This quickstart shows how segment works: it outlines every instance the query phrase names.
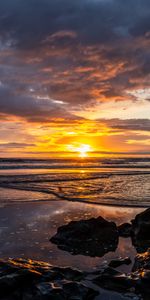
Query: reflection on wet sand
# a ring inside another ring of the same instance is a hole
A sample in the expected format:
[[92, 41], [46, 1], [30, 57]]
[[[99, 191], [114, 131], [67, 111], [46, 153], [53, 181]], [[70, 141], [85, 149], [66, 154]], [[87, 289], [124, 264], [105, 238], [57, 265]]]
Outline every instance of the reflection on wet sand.
[[[101, 258], [86, 257], [81, 255], [73, 256], [66, 252], [59, 250], [56, 245], [53, 245], [49, 240], [56, 232], [58, 227], [68, 223], [72, 220], [88, 219], [92, 217], [98, 217], [100, 215], [110, 221], [115, 221], [117, 225], [131, 220], [138, 213], [144, 209], [137, 208], [128, 208], [110, 207], [88, 204], [79, 204], [60, 201], [52, 201], [49, 203], [44, 203], [40, 202], [36, 203], [23, 203], [4, 205], [0, 210], [0, 257], [25, 257], [47, 261], [56, 265], [77, 267], [84, 270], [97, 268], [106, 261], [108, 261], [119, 256], [129, 256], [132, 258], [135, 254], [135, 250], [132, 245], [130, 239], [126, 239], [120, 238], [119, 245], [116, 252], [110, 252]], [[132, 267], [127, 265], [124, 269], [128, 270]]]

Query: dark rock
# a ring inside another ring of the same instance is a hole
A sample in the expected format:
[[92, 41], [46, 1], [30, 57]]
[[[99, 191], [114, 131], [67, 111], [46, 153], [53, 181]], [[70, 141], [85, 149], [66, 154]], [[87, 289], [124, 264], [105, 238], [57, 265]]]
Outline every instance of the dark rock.
[[[110, 267], [103, 270], [99, 271], [99, 275], [97, 272], [95, 279], [94, 277], [93, 282], [102, 288], [113, 291], [120, 292], [125, 295], [132, 292], [136, 300], [136, 294], [139, 300], [140, 299], [146, 300], [150, 299], [150, 249], [147, 253], [140, 254], [136, 256], [134, 265], [131, 273], [129, 274], [125, 274], [111, 268]], [[138, 295], [140, 294], [141, 296]]]
[[150, 296], [150, 248], [146, 253], [140, 254], [138, 254], [135, 258], [135, 262], [133, 266], [132, 273], [132, 277], [134, 277], [134, 275], [137, 279], [136, 289], [142, 293], [144, 299], [150, 299], [146, 297]]
[[132, 240], [133, 244], [136, 248], [139, 253], [145, 252], [150, 246], [150, 208], [149, 208], [136, 216], [134, 220], [132, 220]]
[[65, 267], [60, 269], [59, 267], [53, 267], [52, 269], [55, 273], [59, 273], [59, 277], [60, 275], [61, 277], [66, 279], [67, 280], [74, 280], [79, 281], [83, 279], [85, 277], [86, 273], [84, 272], [82, 272], [76, 269], [73, 269], [69, 267]]
[[134, 263], [132, 270], [133, 272], [137, 271], [141, 271], [145, 269], [146, 269], [150, 270], [150, 249], [148, 249], [148, 251], [144, 253], [136, 255]]
[[52, 266], [46, 263], [29, 260], [13, 259], [15, 260], [0, 261], [0, 299], [5, 300], [65, 300], [69, 299], [75, 300], [79, 299], [84, 300], [93, 300], [98, 293], [87, 285], [86, 283], [80, 283], [80, 280], [84, 280], [87, 274], [83, 272], [74, 269], [68, 268], [61, 268]]
[[129, 289], [133, 287], [133, 283], [131, 278], [123, 273], [117, 271], [110, 268], [106, 268], [103, 272], [93, 280], [94, 283], [101, 287], [106, 289], [115, 291], [120, 292], [126, 292], [131, 290]]
[[150, 288], [150, 270], [143, 270], [141, 274], [141, 280], [145, 283], [149, 285], [149, 290]]
[[70, 252], [75, 255], [78, 254], [95, 257], [96, 256], [101, 257], [106, 253], [110, 251], [115, 251], [118, 245], [118, 231], [115, 222], [109, 222], [101, 217], [96, 218], [98, 219], [92, 218], [88, 220], [74, 221], [70, 222], [69, 224], [58, 228], [57, 233], [54, 237], [51, 238], [51, 242], [57, 244], [60, 249]]
[[125, 237], [130, 237], [131, 235], [132, 225], [128, 223], [123, 223], [125, 224], [120, 224], [122, 225], [118, 226], [119, 236], [123, 237], [127, 238]]
[[63, 300], [64, 298], [63, 291], [61, 287], [55, 287], [54, 284], [47, 282], [41, 282], [37, 284], [34, 289], [34, 294], [36, 298], [36, 300], [40, 300], [41, 298], [45, 300], [45, 299], [48, 300], [48, 299]]
[[122, 273], [115, 273], [111, 271], [110, 272], [111, 268], [108, 268], [99, 274], [94, 280], [95, 283], [102, 287], [115, 291], [119, 291], [123, 293], [127, 292], [134, 291], [134, 293], [138, 295], [141, 294], [142, 299], [146, 300], [150, 298], [150, 248], [147, 252], [140, 254], [138, 254], [135, 258], [135, 262], [131, 273], [127, 275]]
[[[82, 284], [78, 284], [74, 282], [75, 283], [71, 282], [68, 282], [70, 283], [66, 283], [63, 285], [63, 289], [67, 296], [67, 299], [74, 300], [79, 300], [81, 299], [90, 300], [94, 299], [96, 295], [95, 291], [91, 290], [93, 289], [88, 289], [88, 291], [86, 286]], [[98, 296], [98, 293], [97, 294]]]
[[29, 260], [14, 260], [0, 261], [0, 299], [3, 300], [78, 300], [94, 300], [98, 294], [99, 296], [98, 287], [120, 293], [124, 295], [132, 293], [133, 299], [139, 299], [139, 292], [143, 297], [140, 299], [149, 300], [148, 296], [150, 295], [150, 270], [149, 266], [150, 258], [150, 251], [136, 256], [134, 267], [132, 272], [128, 275], [120, 272], [110, 267], [102, 268], [98, 271], [94, 272], [82, 272], [78, 270], [67, 267], [67, 268], [56, 267], [46, 263]]
[[128, 265], [131, 264], [132, 261], [131, 260], [129, 257], [125, 257], [127, 258], [123, 258], [113, 259], [109, 264], [109, 266], [113, 268], [116, 268], [124, 264]]

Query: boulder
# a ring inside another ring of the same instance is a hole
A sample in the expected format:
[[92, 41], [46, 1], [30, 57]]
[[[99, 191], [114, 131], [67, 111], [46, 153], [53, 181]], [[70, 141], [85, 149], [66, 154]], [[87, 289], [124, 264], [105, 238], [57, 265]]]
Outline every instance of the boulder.
[[132, 262], [131, 259], [129, 257], [124, 257], [126, 258], [120, 258], [111, 260], [111, 262], [109, 264], [110, 267], [115, 268], [119, 267], [120, 266], [125, 264], [126, 265], [132, 264], [130, 263]]
[[118, 226], [119, 236], [122, 237], [127, 238], [131, 236], [132, 226], [130, 223], [124, 223]]
[[150, 267], [149, 263], [150, 259], [150, 252], [149, 252], [136, 256], [133, 271], [129, 274], [122, 273], [108, 266], [101, 268], [95, 272], [84, 272], [68, 267], [64, 268], [50, 265], [46, 263], [29, 260], [14, 259], [10, 259], [6, 261], [0, 261], [0, 299], [3, 300], [66, 300], [94, 300], [100, 294], [99, 287], [105, 289], [119, 293], [123, 296], [127, 294], [132, 294], [132, 299], [141, 299], [148, 300], [150, 293]]
[[99, 293], [93, 289], [88, 286], [86, 282], [80, 282], [86, 278], [87, 274], [78, 270], [69, 268], [64, 268], [52, 266], [46, 263], [29, 260], [14, 259], [10, 259], [6, 261], [0, 261], [0, 299], [3, 300], [61, 300], [69, 299], [72, 300], [93, 300]]
[[93, 282], [97, 285], [108, 290], [110, 290], [118, 292], [125, 293], [130, 290], [133, 286], [133, 282], [131, 278], [125, 274], [121, 272], [114, 270], [113, 268], [107, 267], [104, 271], [100, 272], [99, 276], [93, 279]]
[[132, 270], [133, 272], [138, 271], [138, 272], [143, 270], [145, 269], [150, 270], [150, 249], [148, 249], [147, 252], [141, 254], [137, 254], [135, 258], [134, 263]]
[[148, 251], [144, 253], [136, 255], [134, 264], [131, 272], [128, 274], [123, 273], [116, 270], [111, 267], [106, 267], [105, 269], [98, 272], [94, 275], [98, 275], [93, 279], [93, 282], [102, 288], [118, 292], [121, 292], [124, 296], [127, 292], [128, 293], [132, 292], [135, 297], [135, 300], [137, 295], [138, 299], [149, 300], [150, 298], [150, 249], [148, 249]]
[[149, 208], [136, 216], [134, 220], [132, 220], [132, 240], [133, 244], [136, 248], [137, 252], [141, 253], [147, 251], [147, 250], [150, 246], [150, 208]]
[[106, 253], [110, 251], [115, 251], [118, 245], [118, 239], [119, 237], [117, 228], [115, 222], [109, 222], [101, 217], [96, 218], [92, 218], [88, 220], [73, 221], [68, 224], [58, 228], [56, 235], [51, 238], [50, 241], [56, 244], [61, 249], [69, 252], [75, 255], [80, 254], [93, 257], [98, 256], [96, 257], [101, 257]]
[[137, 278], [137, 284], [136, 289], [142, 293], [144, 299], [150, 299], [146, 297], [149, 296], [150, 296], [150, 249], [148, 249], [148, 251], [144, 253], [140, 254], [139, 254], [135, 257], [135, 261], [132, 270], [132, 276]]

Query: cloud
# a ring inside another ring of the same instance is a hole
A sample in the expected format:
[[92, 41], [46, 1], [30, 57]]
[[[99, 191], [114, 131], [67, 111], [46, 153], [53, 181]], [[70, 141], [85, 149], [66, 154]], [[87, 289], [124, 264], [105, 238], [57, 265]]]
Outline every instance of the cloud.
[[[149, 72], [150, 66], [150, 56], [149, 52], [150, 42], [150, 0], [126, 0], [109, 0], [105, 1], [99, 0], [78, 0], [74, 1], [66, 0], [4, 0], [0, 0], [0, 70], [2, 83], [0, 87], [0, 114], [4, 117], [11, 115], [25, 118], [30, 122], [49, 122], [53, 119], [80, 119], [80, 112], [92, 110], [97, 105], [105, 102], [112, 103], [120, 102], [123, 109], [125, 100], [132, 101], [136, 107], [142, 100], [137, 94], [138, 89], [144, 90], [149, 88], [150, 76]], [[150, 95], [147, 94], [145, 100], [149, 101]]]
[[133, 119], [123, 120], [119, 119], [103, 120], [102, 119], [98, 122], [106, 124], [109, 127], [113, 129], [121, 130], [140, 131], [145, 131], [149, 132], [150, 130], [150, 120], [148, 119]]
[[32, 96], [29, 94], [23, 95], [25, 94], [19, 95], [15, 92], [17, 91], [14, 92], [13, 88], [10, 86], [5, 85], [1, 84], [0, 87], [0, 110], [1, 114], [8, 115], [13, 115], [27, 119], [28, 121], [35, 122], [50, 122], [51, 119], [60, 118], [73, 119], [82, 119], [79, 117], [75, 117], [64, 108], [65, 104], [63, 101], [59, 101], [57, 100], [51, 99], [47, 96], [48, 97], [42, 96]]
[[29, 147], [33, 147], [36, 145], [34, 144], [22, 143], [18, 143], [12, 142], [14, 143], [0, 143], [0, 148], [4, 149], [8, 148], [7, 149], [13, 148], [12, 149], [24, 148]]
[[146, 146], [150, 146], [150, 139], [143, 139], [139, 140], [133, 139], [135, 140], [128, 140], [127, 143], [131, 145], [139, 145]]
[[87, 43], [106, 42], [114, 40], [119, 36], [127, 34], [139, 36], [145, 34], [149, 29], [149, 0], [136, 0], [136, 4], [134, 0], [128, 0], [125, 2], [122, 0], [104, 1], [82, 0], [71, 1], [69, 0], [26, 0], [25, 2], [22, 0], [1, 0], [0, 7], [0, 31], [2, 36], [7, 35], [13, 36], [17, 43], [21, 47], [32, 47], [49, 35], [51, 35], [61, 30], [69, 30], [76, 31], [81, 41]]

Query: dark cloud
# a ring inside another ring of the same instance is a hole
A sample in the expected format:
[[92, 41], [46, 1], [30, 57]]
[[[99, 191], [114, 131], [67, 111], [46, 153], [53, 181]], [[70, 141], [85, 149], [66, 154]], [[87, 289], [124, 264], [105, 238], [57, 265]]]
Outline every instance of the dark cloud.
[[14, 149], [15, 147], [15, 149], [18, 148], [19, 148], [34, 147], [35, 145], [36, 144], [21, 143], [17, 143], [13, 142], [15, 143], [0, 143], [0, 148], [4, 148], [4, 149], [8, 148], [6, 149], [10, 148]]
[[25, 0], [27, 1], [19, 0], [1, 0], [0, 5], [0, 32], [2, 36], [12, 36], [20, 47], [32, 47], [44, 39], [49, 35], [51, 35], [60, 30], [73, 30], [77, 32], [80, 42], [91, 43], [110, 42], [120, 36], [125, 36], [129, 34], [136, 35], [140, 35], [149, 31], [150, 27], [149, 18], [150, 14], [149, 7], [149, 0], [129, 0], [125, 1], [121, 0], [112, 0], [108, 1], [94, 0], [78, 0], [74, 1], [66, 0]]
[[78, 119], [82, 119], [80, 117], [76, 117], [70, 113], [64, 108], [65, 104], [60, 105], [60, 103], [54, 100], [47, 98], [36, 96], [37, 97], [25, 94], [27, 95], [22, 94], [22, 96], [15, 94], [13, 88], [10, 86], [0, 84], [0, 110], [1, 114], [5, 115], [14, 115], [20, 117], [22, 117], [32, 122], [49, 122], [53, 118], [64, 118], [72, 120]]
[[[48, 121], [54, 117], [76, 119], [69, 111], [76, 110], [82, 110], [87, 107], [94, 106], [96, 102], [113, 101], [123, 101], [128, 99], [137, 100], [134, 96], [125, 92], [140, 88], [149, 88], [150, 57], [149, 53], [150, 43], [150, 0], [78, 0], [74, 1], [68, 0], [0, 0], [0, 73], [2, 82], [5, 86], [0, 86], [0, 114], [10, 114], [24, 117], [30, 121]], [[51, 99], [65, 101], [66, 105], [57, 104]], [[44, 99], [49, 95], [49, 100]], [[40, 98], [36, 99], [39, 94]]]
[[150, 120], [148, 119], [131, 119], [123, 120], [119, 119], [103, 120], [101, 118], [100, 123], [104, 122], [107, 126], [113, 129], [122, 130], [139, 131], [145, 131], [149, 132], [150, 130]]

